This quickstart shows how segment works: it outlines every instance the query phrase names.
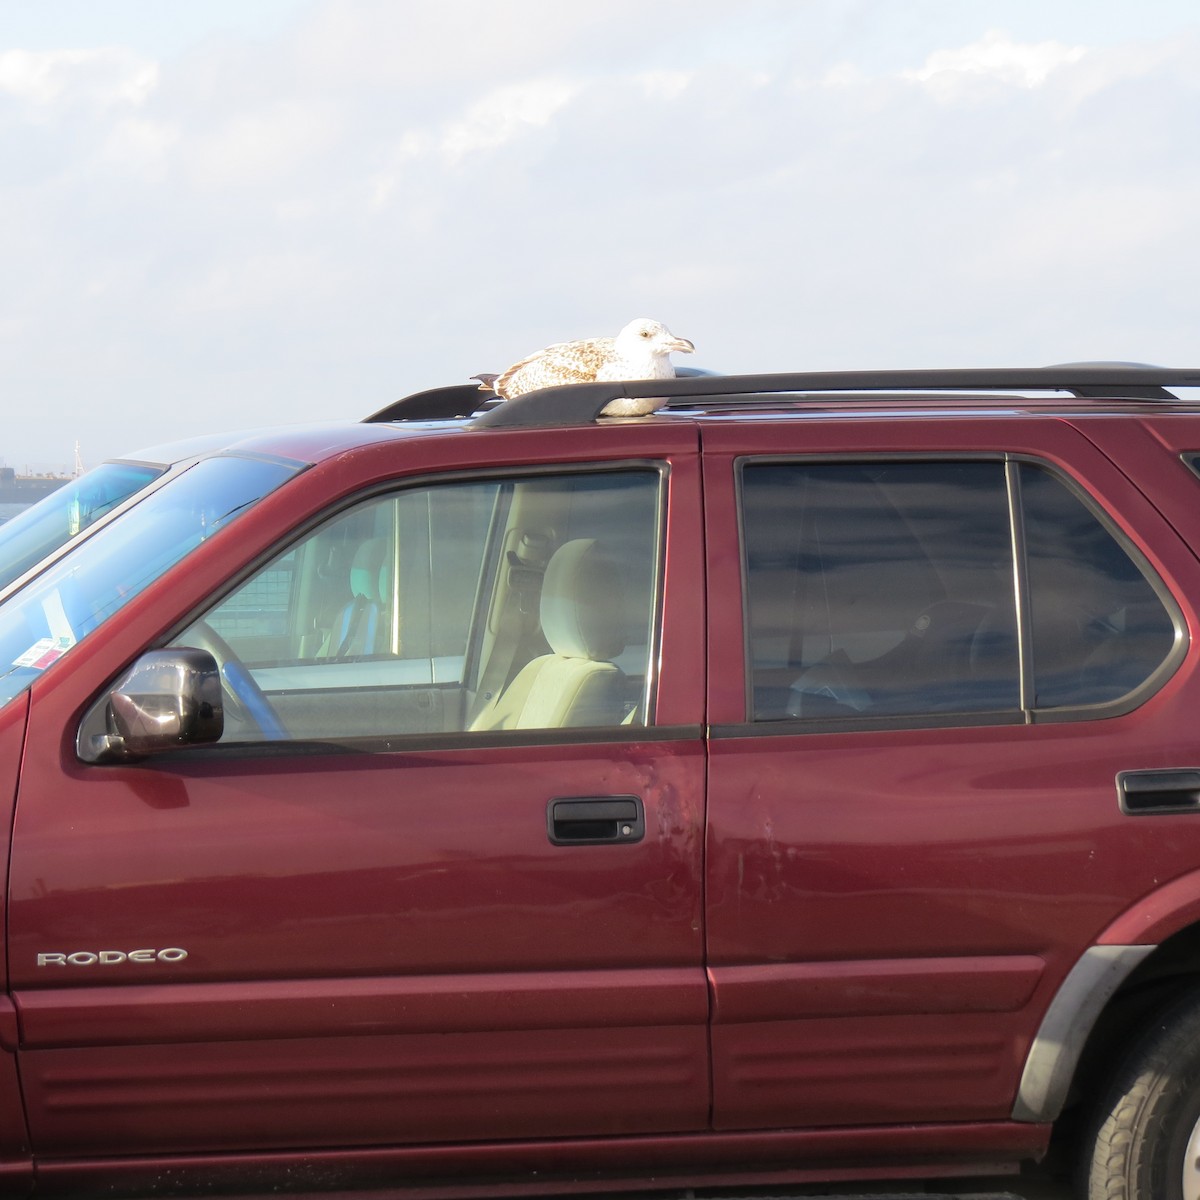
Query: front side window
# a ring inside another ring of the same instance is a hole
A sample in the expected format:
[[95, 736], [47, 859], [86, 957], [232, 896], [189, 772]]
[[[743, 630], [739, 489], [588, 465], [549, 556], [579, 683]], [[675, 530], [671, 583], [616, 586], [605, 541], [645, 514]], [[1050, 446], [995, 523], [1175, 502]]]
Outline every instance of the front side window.
[[644, 724], [647, 720], [658, 562], [660, 477], [653, 469], [437, 483], [374, 496], [330, 518], [280, 554], [173, 639], [173, 644], [211, 650], [220, 664], [226, 697], [225, 742], [342, 739]]
[[1026, 719], [1027, 714], [1113, 702], [1139, 688], [1169, 658], [1176, 641], [1176, 624], [1147, 572], [1098, 517], [1053, 473], [1032, 463], [998, 460], [970, 462], [762, 463], [743, 466], [742, 507], [752, 717], [756, 720], [814, 720], [994, 714], [998, 720]]

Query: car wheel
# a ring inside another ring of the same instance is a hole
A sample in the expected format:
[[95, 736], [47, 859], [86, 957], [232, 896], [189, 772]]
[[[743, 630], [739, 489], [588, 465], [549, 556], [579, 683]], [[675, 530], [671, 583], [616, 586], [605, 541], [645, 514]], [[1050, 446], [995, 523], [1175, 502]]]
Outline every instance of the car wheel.
[[1085, 1168], [1087, 1200], [1200, 1200], [1200, 994], [1195, 994], [1159, 1016], [1125, 1060], [1099, 1110]]

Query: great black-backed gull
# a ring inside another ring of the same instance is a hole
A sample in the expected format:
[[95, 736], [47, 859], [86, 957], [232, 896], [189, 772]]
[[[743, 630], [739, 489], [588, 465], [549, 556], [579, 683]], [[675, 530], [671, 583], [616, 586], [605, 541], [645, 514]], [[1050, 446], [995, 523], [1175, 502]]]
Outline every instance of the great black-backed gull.
[[[626, 325], [615, 337], [603, 337], [553, 344], [518, 361], [496, 376], [480, 375], [481, 387], [507, 399], [535, 390], [565, 384], [599, 381], [675, 378], [675, 371], [669, 357], [672, 352], [692, 353], [695, 349], [692, 341], [674, 336], [661, 322], [640, 317]], [[618, 416], [646, 415], [663, 405], [662, 398], [632, 398], [613, 401], [603, 411], [603, 415]]]

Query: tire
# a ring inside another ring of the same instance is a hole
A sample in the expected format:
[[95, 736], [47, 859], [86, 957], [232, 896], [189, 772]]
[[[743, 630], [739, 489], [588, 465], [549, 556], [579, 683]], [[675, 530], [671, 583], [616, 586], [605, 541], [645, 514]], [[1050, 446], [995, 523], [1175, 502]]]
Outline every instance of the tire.
[[1200, 994], [1192, 993], [1183, 1001], [1159, 1015], [1118, 1070], [1096, 1116], [1082, 1173], [1086, 1184], [1080, 1193], [1090, 1200], [1200, 1200]]

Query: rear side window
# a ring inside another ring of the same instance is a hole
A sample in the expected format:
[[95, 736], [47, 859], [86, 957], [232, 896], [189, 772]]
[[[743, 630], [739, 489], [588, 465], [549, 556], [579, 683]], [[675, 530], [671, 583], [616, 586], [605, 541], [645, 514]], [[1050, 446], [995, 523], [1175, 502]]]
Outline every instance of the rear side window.
[[1036, 708], [1102, 703], [1118, 699], [1140, 686], [1170, 653], [1176, 631], [1165, 606], [1139, 566], [1081, 500], [1046, 471], [1025, 466], [1021, 471], [1021, 490], [1030, 611]]
[[1033, 463], [995, 462], [750, 463], [742, 471], [742, 508], [751, 704], [753, 720], [826, 720], [991, 714], [1004, 721], [1122, 700], [1147, 683], [1173, 653], [1177, 625], [1162, 589], [1098, 516], [1055, 474]]

